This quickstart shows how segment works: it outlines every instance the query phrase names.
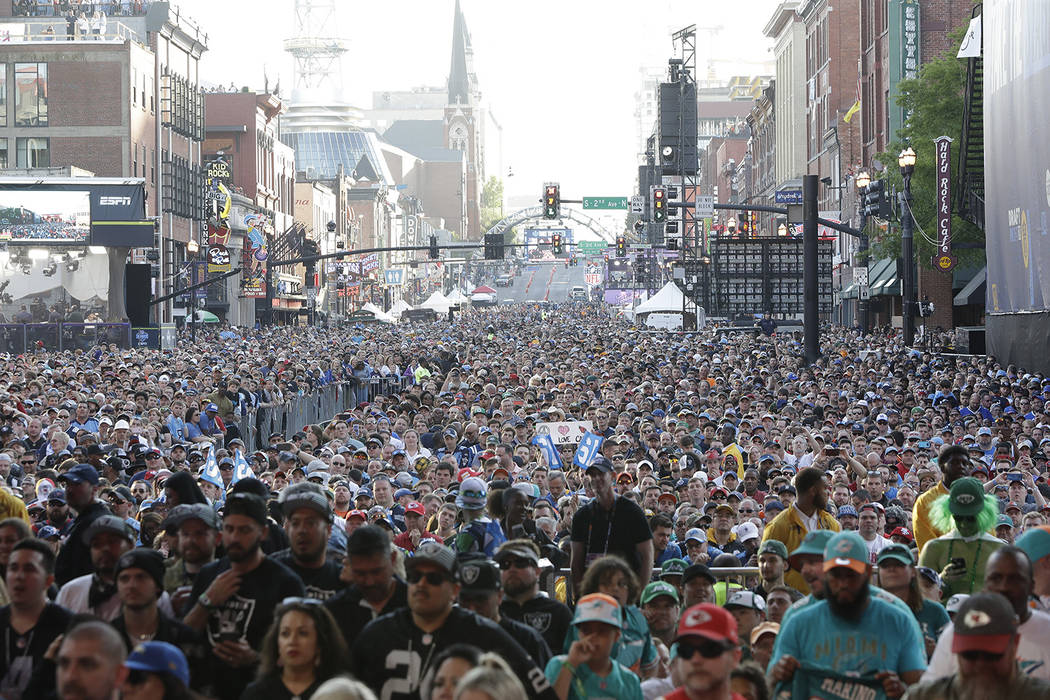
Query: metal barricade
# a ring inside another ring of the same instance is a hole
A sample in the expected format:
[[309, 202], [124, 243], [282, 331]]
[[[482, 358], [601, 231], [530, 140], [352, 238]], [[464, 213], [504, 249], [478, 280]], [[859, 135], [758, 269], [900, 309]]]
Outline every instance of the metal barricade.
[[123, 349], [131, 348], [131, 327], [129, 323], [33, 323], [31, 324], [0, 324], [0, 352], [19, 353], [31, 352], [41, 349], [52, 352], [58, 351], [89, 350], [100, 345], [115, 345]]
[[26, 350], [26, 336], [25, 338], [26, 326], [23, 324], [0, 324], [0, 352], [12, 354], [23, 354]]
[[[551, 598], [560, 600], [558, 592], [558, 583], [565, 581], [564, 592], [566, 602], [571, 604], [573, 594], [572, 587], [568, 584], [571, 579], [571, 569], [567, 568], [551, 569], [541, 572], [540, 581], [540, 588]], [[720, 582], [726, 582], [747, 587], [747, 579], [759, 577], [759, 571], [757, 567], [717, 567], [710, 569], [711, 574]]]
[[44, 323], [40, 324], [27, 324], [25, 329], [26, 349], [27, 352], [33, 352], [39, 349], [50, 351], [56, 351], [60, 350], [60, 337], [61, 339], [60, 326], [58, 323]]

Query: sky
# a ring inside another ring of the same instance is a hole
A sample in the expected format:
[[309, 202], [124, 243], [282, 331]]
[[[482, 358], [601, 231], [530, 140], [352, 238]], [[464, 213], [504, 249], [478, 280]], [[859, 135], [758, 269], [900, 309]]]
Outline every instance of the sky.
[[[502, 126], [502, 174], [513, 168], [513, 177], [503, 177], [508, 202], [532, 195], [538, 200], [544, 181], [559, 181], [563, 197], [630, 196], [640, 159], [634, 108], [643, 68], [665, 68], [674, 51], [670, 34], [690, 24], [697, 25], [698, 71], [705, 78], [711, 68], [718, 77], [771, 72], [760, 64], [773, 61], [772, 44], [761, 32], [780, 0], [460, 0], [474, 48], [474, 65], [484, 102]], [[450, 64], [454, 0], [388, 0], [366, 3], [349, 0], [334, 0], [338, 22], [325, 30], [348, 42], [343, 62], [343, 93], [354, 106], [370, 108], [372, 92], [446, 85]], [[181, 0], [177, 3], [209, 34], [209, 49], [202, 58], [201, 78], [204, 83], [245, 85], [262, 89], [264, 69], [272, 86], [279, 75], [284, 97], [293, 84], [292, 61], [282, 50], [282, 41], [295, 33], [294, 0]], [[491, 137], [486, 148], [497, 148]]]

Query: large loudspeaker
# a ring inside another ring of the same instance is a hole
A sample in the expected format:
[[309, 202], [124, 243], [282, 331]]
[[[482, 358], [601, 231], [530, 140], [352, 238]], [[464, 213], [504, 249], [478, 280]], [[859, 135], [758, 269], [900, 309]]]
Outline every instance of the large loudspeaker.
[[[660, 83], [658, 95], [657, 146], [656, 161], [663, 175], [676, 175], [682, 168], [686, 174], [695, 174], [698, 169], [697, 139], [698, 123], [696, 89], [695, 84]], [[666, 148], [670, 148], [670, 154], [665, 153]]]
[[149, 315], [151, 295], [151, 266], [147, 264], [127, 264], [125, 271], [125, 305], [126, 313], [132, 327], [143, 327], [149, 325]]

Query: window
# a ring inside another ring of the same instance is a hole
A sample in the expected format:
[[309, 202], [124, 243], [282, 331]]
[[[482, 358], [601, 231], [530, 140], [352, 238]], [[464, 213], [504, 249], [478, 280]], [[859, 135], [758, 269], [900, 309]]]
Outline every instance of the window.
[[132, 164], [132, 177], [137, 177], [139, 173], [138, 172], [138, 146], [133, 141], [132, 146], [132, 155], [133, 159]]
[[[7, 126], [7, 64], [0, 63], [0, 126]], [[6, 146], [5, 153], [6, 155]]]
[[131, 103], [135, 105], [138, 101], [138, 89], [137, 85], [138, 81], [138, 74], [136, 69], [132, 68], [131, 91]]
[[8, 154], [8, 138], [0, 138], [0, 169], [5, 169], [9, 167]]
[[15, 63], [15, 70], [16, 91], [15, 96], [15, 126], [48, 126], [47, 87], [47, 63]]
[[21, 168], [29, 168], [50, 167], [49, 138], [19, 137], [16, 141], [17, 158], [16, 167]]

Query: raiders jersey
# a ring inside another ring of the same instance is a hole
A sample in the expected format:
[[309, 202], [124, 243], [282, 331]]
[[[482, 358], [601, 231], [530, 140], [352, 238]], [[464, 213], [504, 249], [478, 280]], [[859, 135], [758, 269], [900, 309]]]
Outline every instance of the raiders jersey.
[[566, 605], [543, 595], [538, 595], [525, 603], [520, 605], [506, 596], [500, 606], [501, 615], [519, 621], [533, 628], [544, 638], [553, 654], [557, 655], [565, 652], [563, 647], [572, 619], [572, 613]]
[[431, 633], [425, 633], [414, 625], [410, 609], [404, 608], [380, 617], [368, 624], [354, 642], [351, 654], [351, 669], [355, 676], [376, 692], [380, 700], [419, 700], [421, 680], [433, 670], [431, 666], [441, 651], [454, 644], [463, 643], [496, 653], [504, 658], [524, 685], [530, 698], [548, 700], [557, 698], [543, 672], [516, 641], [495, 623], [462, 608], [453, 607], [441, 628]]

